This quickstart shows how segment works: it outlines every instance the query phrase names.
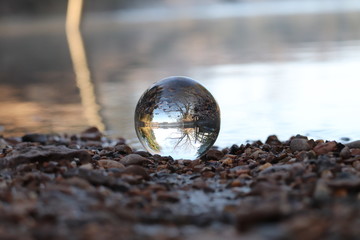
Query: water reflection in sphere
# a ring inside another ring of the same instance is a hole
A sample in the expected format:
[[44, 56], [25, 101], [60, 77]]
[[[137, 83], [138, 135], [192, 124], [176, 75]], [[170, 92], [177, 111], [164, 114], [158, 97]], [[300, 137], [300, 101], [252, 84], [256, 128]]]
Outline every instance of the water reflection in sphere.
[[142, 96], [138, 102], [135, 112], [135, 128], [138, 137], [143, 146], [152, 154], [158, 154], [166, 156], [171, 156], [175, 159], [196, 159], [205, 153], [214, 143], [218, 135], [220, 128], [220, 111], [217, 103], [211, 93], [198, 83], [190, 78], [184, 77], [169, 77], [158, 82], [151, 86]]

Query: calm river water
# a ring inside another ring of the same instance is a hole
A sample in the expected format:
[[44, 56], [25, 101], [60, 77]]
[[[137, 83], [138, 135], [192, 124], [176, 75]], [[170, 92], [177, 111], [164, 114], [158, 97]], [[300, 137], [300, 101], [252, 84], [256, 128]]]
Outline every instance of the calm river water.
[[[108, 135], [127, 138], [133, 146], [138, 147], [133, 120], [135, 106], [140, 96], [152, 83], [168, 76], [182, 75], [191, 77], [198, 81], [212, 93], [219, 103], [222, 118], [221, 129], [216, 145], [223, 147], [244, 143], [248, 140], [265, 140], [268, 135], [275, 134], [283, 141], [296, 134], [302, 134], [310, 137], [344, 141], [360, 139], [359, 109], [360, 69], [360, 2], [348, 0], [344, 1], [283, 1], [256, 3], [239, 2], [193, 6], [184, 5], [175, 8], [160, 6], [101, 14], [85, 13], [81, 33], [84, 51], [76, 36], [67, 38], [65, 31], [65, 17], [31, 18], [4, 18], [0, 20], [0, 133], [6, 136], [23, 134], [27, 132], [79, 132], [89, 125], [103, 126]], [[77, 71], [84, 72], [89, 84], [84, 84], [74, 72], [73, 61], [77, 62]], [[73, 45], [71, 56], [68, 48]]]

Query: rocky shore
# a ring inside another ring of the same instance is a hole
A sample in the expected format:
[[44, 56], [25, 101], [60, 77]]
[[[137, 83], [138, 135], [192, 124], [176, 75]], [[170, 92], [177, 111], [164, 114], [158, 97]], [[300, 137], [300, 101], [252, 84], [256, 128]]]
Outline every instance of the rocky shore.
[[169, 239], [314, 239], [357, 239], [360, 233], [360, 140], [343, 145], [339, 142], [309, 139], [303, 136], [295, 136], [284, 142], [279, 141], [276, 136], [269, 136], [264, 144], [260, 141], [249, 144], [236, 145], [223, 149], [212, 148], [202, 158], [193, 161], [173, 159], [167, 156], [152, 155], [143, 151], [137, 151], [128, 146], [124, 139], [108, 139], [93, 127], [77, 135], [56, 135], [30, 134], [20, 137], [0, 138], [0, 239], [154, 239], [158, 240]]

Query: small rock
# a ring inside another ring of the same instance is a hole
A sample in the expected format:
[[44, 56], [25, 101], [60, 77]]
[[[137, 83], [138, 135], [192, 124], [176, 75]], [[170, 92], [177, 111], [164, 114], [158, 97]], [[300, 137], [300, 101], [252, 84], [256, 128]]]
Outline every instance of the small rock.
[[116, 151], [123, 154], [130, 154], [132, 153], [132, 149], [127, 145], [123, 144], [119, 145], [116, 145], [115, 148]]
[[260, 166], [259, 167], [260, 172], [261, 171], [268, 168], [272, 166], [272, 164], [270, 163], [266, 163], [264, 164]]
[[96, 127], [92, 127], [85, 130], [85, 131], [80, 134], [80, 139], [84, 141], [101, 141], [101, 137], [103, 136], [101, 132]]
[[350, 147], [346, 146], [340, 151], [340, 157], [344, 159], [346, 159], [350, 157], [351, 157], [351, 153], [349, 148]]
[[202, 177], [207, 178], [213, 178], [216, 174], [214, 172], [208, 171], [203, 172], [201, 173]]
[[145, 169], [145, 168], [139, 166], [133, 165], [125, 168], [120, 174], [124, 174], [137, 175], [142, 177], [147, 180], [151, 178]]
[[350, 142], [344, 145], [347, 146], [351, 149], [354, 148], [360, 148], [360, 140], [355, 141], [351, 142]]
[[259, 173], [259, 176], [268, 176], [279, 173], [283, 173], [295, 175], [300, 175], [304, 172], [305, 168], [304, 164], [300, 163], [294, 163], [292, 164], [276, 165], [269, 167], [265, 168], [264, 170]]
[[91, 163], [87, 163], [82, 165], [78, 168], [80, 168], [90, 170], [94, 169], [92, 164]]
[[314, 151], [317, 155], [326, 154], [329, 152], [335, 151], [336, 149], [337, 143], [334, 141], [330, 141], [332, 142], [320, 143], [315, 146], [313, 150], [314, 150]]
[[250, 155], [251, 158], [256, 159], [260, 156], [261, 156], [261, 154], [267, 153], [259, 149], [255, 151]]
[[356, 156], [360, 155], [360, 148], [354, 148], [350, 150], [351, 154], [351, 155]]
[[298, 151], [307, 151], [311, 149], [309, 144], [307, 140], [302, 138], [293, 138], [295, 139], [291, 140], [290, 144], [290, 148], [293, 152]]
[[281, 145], [281, 143], [277, 137], [276, 135], [270, 135], [267, 139], [265, 143], [271, 145]]
[[134, 153], [146, 158], [153, 156], [148, 152], [146, 151], [138, 151], [134, 152]]
[[245, 183], [239, 179], [236, 179], [230, 183], [229, 186], [230, 187], [241, 187], [245, 185]]
[[221, 159], [222, 165], [231, 165], [233, 163], [233, 159], [231, 158], [226, 158], [222, 160]]
[[22, 141], [25, 142], [38, 142], [42, 144], [45, 144], [47, 141], [47, 136], [43, 134], [39, 134], [34, 133], [30, 134], [27, 134], [22, 137]]
[[91, 161], [91, 157], [88, 151], [84, 150], [76, 150], [68, 148], [64, 146], [54, 146], [48, 145], [50, 146], [32, 146], [24, 148], [20, 147], [14, 150], [8, 154], [0, 164], [0, 166], [8, 166], [13, 167], [23, 163], [53, 161], [67, 161], [71, 162], [76, 158], [82, 163], [87, 163]]
[[103, 169], [116, 168], [125, 168], [125, 167], [122, 163], [112, 160], [108, 160], [102, 159], [97, 162], [99, 166], [105, 168]]
[[225, 154], [221, 151], [213, 149], [209, 150], [206, 154], [206, 159], [209, 160], [220, 160], [224, 155]]
[[120, 160], [121, 163], [126, 166], [133, 165], [142, 165], [143, 163], [147, 163], [151, 162], [150, 160], [138, 154], [131, 154], [127, 155]]

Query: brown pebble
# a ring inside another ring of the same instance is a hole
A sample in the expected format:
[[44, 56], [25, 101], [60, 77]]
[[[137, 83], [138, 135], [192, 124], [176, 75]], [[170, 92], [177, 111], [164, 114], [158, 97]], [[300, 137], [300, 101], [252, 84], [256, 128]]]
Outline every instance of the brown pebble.
[[115, 151], [126, 154], [131, 154], [132, 152], [132, 150], [128, 145], [122, 144], [118, 145], [117, 145], [113, 148], [115, 148]]
[[360, 148], [354, 148], [350, 150], [352, 156], [356, 156], [360, 155]]
[[350, 149], [353, 148], [360, 148], [360, 140], [358, 140], [356, 141], [350, 142], [345, 144], [345, 146], [349, 147]]
[[222, 160], [221, 161], [223, 165], [231, 165], [233, 163], [233, 159], [231, 158], [226, 158]]
[[92, 127], [85, 130], [85, 131], [80, 134], [80, 139], [84, 141], [101, 141], [102, 134], [96, 127]]
[[267, 139], [265, 143], [271, 145], [281, 145], [281, 143], [277, 137], [276, 135], [270, 135]]
[[334, 141], [330, 141], [332, 142], [321, 143], [317, 144], [314, 148], [313, 151], [314, 149], [314, 151], [317, 155], [326, 154], [326, 153], [334, 151], [336, 149], [337, 143]]
[[340, 157], [344, 159], [346, 159], [350, 157], [351, 157], [351, 153], [349, 148], [350, 147], [346, 146], [340, 151]]
[[206, 153], [206, 159], [209, 160], [217, 160], [221, 159], [224, 155], [225, 154], [221, 151], [212, 149], [210, 150]]
[[208, 178], [211, 178], [215, 176], [215, 173], [211, 171], [204, 171], [206, 172], [202, 172], [201, 176], [202, 174], [202, 177]]
[[122, 169], [124, 170], [120, 173], [123, 174], [138, 175], [142, 177], [147, 180], [147, 179], [151, 178], [150, 177], [146, 170], [145, 169], [145, 168], [139, 166], [133, 165], [131, 166], [129, 166], [124, 169]]
[[126, 166], [133, 165], [142, 165], [143, 163], [147, 163], [151, 162], [150, 160], [138, 154], [131, 154], [127, 155], [120, 160], [121, 163]]
[[239, 179], [237, 179], [235, 180], [230, 183], [230, 187], [240, 187], [244, 186], [244, 182], [243, 184]]
[[97, 162], [99, 166], [105, 169], [114, 168], [125, 168], [125, 167], [122, 163], [112, 160], [102, 159]]
[[272, 166], [272, 164], [270, 163], [266, 163], [264, 164], [260, 166], [259, 167], [260, 172], [261, 171]]

